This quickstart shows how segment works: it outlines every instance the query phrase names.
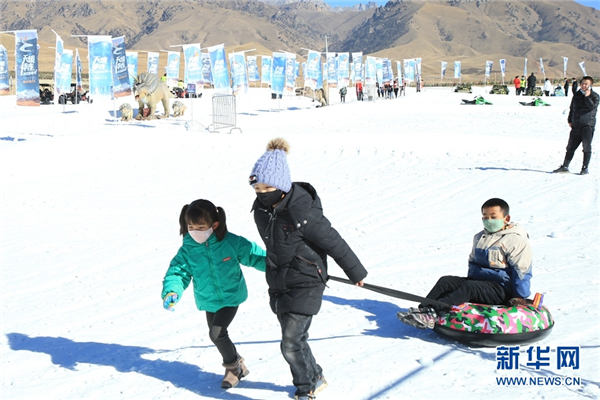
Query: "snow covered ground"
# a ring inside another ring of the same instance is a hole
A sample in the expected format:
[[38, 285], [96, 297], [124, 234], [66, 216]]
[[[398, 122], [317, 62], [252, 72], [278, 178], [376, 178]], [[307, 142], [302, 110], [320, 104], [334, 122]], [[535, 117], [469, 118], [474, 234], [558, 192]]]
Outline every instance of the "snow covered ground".
[[[290, 399], [294, 393], [290, 373], [279, 351], [280, 328], [269, 308], [264, 277], [254, 269], [244, 268], [250, 294], [229, 331], [252, 373], [236, 388], [225, 392], [219, 387], [223, 371], [219, 354], [208, 338], [204, 314], [196, 310], [190, 289], [185, 293], [174, 314], [162, 309], [161, 282], [168, 265], [180, 245], [178, 217], [182, 205], [203, 197], [226, 209], [229, 230], [262, 244], [249, 211], [254, 195], [246, 179], [271, 138], [283, 136], [292, 144], [288, 158], [293, 180], [311, 182], [322, 198], [325, 213], [370, 271], [366, 282], [424, 296], [441, 275], [465, 275], [473, 235], [481, 229], [480, 205], [491, 197], [502, 197], [511, 205], [511, 216], [528, 230], [534, 254], [533, 292], [541, 292], [557, 323], [549, 337], [532, 346], [550, 349], [550, 366], [527, 366], [529, 345], [520, 347], [519, 369], [498, 369], [496, 348], [472, 348], [402, 324], [395, 313], [416, 304], [330, 281], [320, 314], [312, 321], [310, 344], [330, 384], [318, 400], [461, 398], [561, 399], [600, 398], [599, 226], [600, 158], [593, 154], [589, 176], [549, 174], [562, 162], [569, 132], [566, 120], [570, 98], [549, 98], [550, 107], [523, 107], [517, 103], [531, 98], [488, 94], [478, 87], [472, 95], [431, 88], [399, 99], [357, 103], [350, 89], [347, 103], [316, 109], [309, 99], [292, 97], [271, 101], [268, 89], [253, 89], [237, 101], [239, 133], [212, 133], [201, 128], [211, 123], [211, 91], [193, 102], [195, 124], [188, 130], [193, 113], [190, 99], [182, 99], [189, 106], [184, 118], [126, 123], [113, 119], [113, 109], [132, 98], [64, 106], [16, 107], [14, 96], [0, 98], [1, 260], [2, 399]], [[579, 346], [579, 368], [559, 368], [555, 357], [560, 346]], [[460, 106], [460, 102], [482, 93], [494, 106]], [[525, 384], [498, 382], [503, 377], [525, 378]], [[578, 149], [571, 171], [579, 172], [582, 156]], [[329, 273], [344, 277], [342, 270], [332, 262]]]

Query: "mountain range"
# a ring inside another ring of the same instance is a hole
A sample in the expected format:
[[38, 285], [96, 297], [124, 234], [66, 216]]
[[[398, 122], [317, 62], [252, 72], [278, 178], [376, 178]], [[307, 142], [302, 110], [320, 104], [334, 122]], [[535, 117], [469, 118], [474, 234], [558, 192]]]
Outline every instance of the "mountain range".
[[[528, 71], [539, 71], [539, 58], [543, 60], [546, 74], [557, 78], [562, 75], [563, 57], [569, 57], [568, 76], [582, 76], [578, 63], [584, 61], [588, 74], [600, 76], [600, 11], [569, 0], [558, 1], [530, 0], [390, 0], [383, 6], [369, 3], [347, 8], [333, 7], [320, 0], [212, 0], [76, 1], [35, 0], [27, 1], [4, 0], [0, 5], [0, 30], [7, 31], [37, 28], [40, 42], [53, 46], [56, 31], [64, 40], [66, 48], [78, 47], [83, 55], [87, 46], [85, 35], [99, 35], [124, 36], [128, 50], [151, 51], [174, 50], [171, 46], [199, 42], [204, 47], [224, 43], [228, 51], [255, 49], [253, 53], [259, 55], [281, 50], [297, 53], [301, 59], [306, 55], [306, 49], [335, 52], [356, 52], [399, 60], [418, 57], [423, 59], [423, 75], [440, 76], [440, 61], [448, 61], [451, 74], [453, 61], [462, 61], [462, 76], [480, 76], [483, 72], [486, 60], [494, 61], [493, 72], [499, 72], [499, 58], [507, 59], [507, 75], [522, 75], [524, 59], [529, 59]], [[53, 52], [42, 47], [40, 70], [52, 70]], [[11, 36], [3, 35], [0, 41], [10, 50]], [[46, 52], [51, 59], [45, 62]]]

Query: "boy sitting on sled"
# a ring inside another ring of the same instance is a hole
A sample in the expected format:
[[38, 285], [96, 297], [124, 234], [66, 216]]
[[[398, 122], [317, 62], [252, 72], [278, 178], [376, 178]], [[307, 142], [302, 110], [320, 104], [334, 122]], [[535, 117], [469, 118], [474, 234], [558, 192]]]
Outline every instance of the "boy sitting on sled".
[[[524, 305], [530, 293], [530, 281], [532, 274], [532, 253], [528, 241], [528, 233], [520, 226], [510, 222], [509, 206], [503, 199], [493, 198], [486, 201], [481, 207], [484, 230], [474, 236], [472, 252], [469, 257], [469, 267], [467, 277], [442, 276], [426, 297], [456, 306], [466, 302], [470, 302], [494, 305], [504, 304], [517, 305]], [[430, 307], [422, 304], [417, 308], [410, 308], [408, 312], [399, 312], [398, 317], [402, 322], [420, 329], [434, 328], [436, 317], [450, 310], [439, 306]]]

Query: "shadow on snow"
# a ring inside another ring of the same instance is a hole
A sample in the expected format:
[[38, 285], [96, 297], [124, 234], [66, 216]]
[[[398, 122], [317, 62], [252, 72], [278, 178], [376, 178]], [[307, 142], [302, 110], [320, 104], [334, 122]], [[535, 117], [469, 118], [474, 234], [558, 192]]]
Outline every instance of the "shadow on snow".
[[[163, 352], [146, 347], [130, 346], [92, 342], [76, 342], [66, 338], [58, 337], [32, 337], [19, 333], [8, 333], [7, 336], [10, 348], [15, 351], [23, 350], [47, 354], [51, 356], [52, 363], [61, 367], [75, 371], [77, 364], [84, 363], [112, 367], [122, 373], [133, 372], [148, 376], [165, 382], [169, 382], [176, 387], [185, 389], [196, 394], [217, 399], [251, 400], [251, 397], [226, 391], [220, 388], [221, 375], [204, 371], [197, 366], [178, 361], [152, 360], [145, 359], [141, 356], [148, 354], [155, 354]], [[244, 388], [289, 393], [294, 388], [286, 386], [282, 386], [267, 382], [255, 382], [244, 379]], [[206, 388], [209, 382], [213, 384], [215, 388]]]

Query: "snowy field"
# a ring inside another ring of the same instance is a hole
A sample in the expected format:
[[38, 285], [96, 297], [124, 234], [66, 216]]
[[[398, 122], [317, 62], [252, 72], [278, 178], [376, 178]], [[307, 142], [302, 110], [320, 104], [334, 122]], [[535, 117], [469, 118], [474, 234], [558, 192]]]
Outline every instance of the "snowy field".
[[[251, 373], [237, 388], [225, 392], [220, 387], [223, 370], [219, 353], [209, 340], [204, 314], [195, 309], [192, 292], [188, 288], [174, 313], [163, 310], [160, 295], [163, 275], [180, 244], [178, 218], [182, 205], [203, 197], [226, 209], [229, 230], [262, 244], [249, 210], [255, 197], [247, 182], [250, 171], [271, 138], [282, 136], [292, 145], [288, 158], [293, 180], [310, 182], [320, 195], [326, 215], [358, 255], [369, 272], [365, 282], [424, 296], [441, 275], [465, 275], [473, 235], [482, 229], [479, 206], [490, 197], [501, 197], [510, 204], [512, 219], [526, 227], [534, 254], [532, 292], [542, 292], [557, 324], [546, 340], [520, 348], [518, 369], [498, 368], [496, 348], [472, 348], [399, 323], [396, 313], [416, 304], [331, 281], [320, 313], [312, 321], [310, 345], [330, 384], [317, 398], [333, 400], [458, 398], [567, 399], [600, 398], [599, 228], [600, 158], [593, 154], [589, 176], [549, 174], [562, 163], [569, 131], [566, 120], [570, 98], [548, 98], [551, 107], [523, 107], [518, 103], [532, 98], [489, 94], [476, 87], [472, 95], [431, 88], [398, 99], [357, 102], [351, 89], [345, 105], [334, 95], [331, 106], [319, 110], [309, 99], [292, 97], [272, 101], [267, 89], [254, 89], [237, 99], [238, 124], [243, 133], [210, 132], [202, 128], [211, 124], [211, 91], [190, 103], [184, 117], [157, 121], [121, 122], [112, 113], [125, 100], [137, 108], [132, 98], [64, 106], [16, 107], [14, 96], [0, 98], [1, 260], [1, 327], [2, 399], [290, 399], [294, 393], [289, 370], [279, 351], [280, 326], [269, 308], [264, 276], [252, 268], [243, 268], [250, 293], [229, 330]], [[578, 368], [557, 366], [557, 347], [579, 346]], [[549, 349], [550, 366], [532, 366], [527, 351], [538, 346]], [[460, 106], [460, 102], [482, 93], [493, 106]], [[579, 173], [583, 155], [578, 149], [571, 170]], [[328, 269], [331, 275], [345, 277], [333, 261]], [[498, 380], [504, 378], [526, 378], [524, 384]]]

